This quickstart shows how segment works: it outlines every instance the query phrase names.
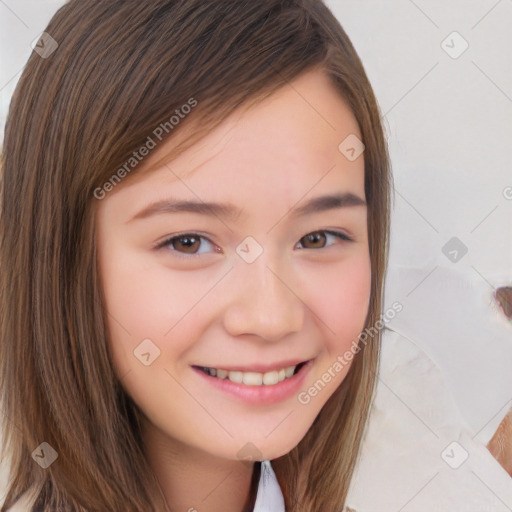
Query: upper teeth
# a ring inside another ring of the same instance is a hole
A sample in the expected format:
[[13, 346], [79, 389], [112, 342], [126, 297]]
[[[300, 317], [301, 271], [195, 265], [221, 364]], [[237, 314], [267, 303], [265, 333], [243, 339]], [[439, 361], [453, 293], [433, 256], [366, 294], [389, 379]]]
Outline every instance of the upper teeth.
[[296, 366], [290, 366], [277, 371], [272, 371], [265, 373], [252, 372], [232, 371], [205, 367], [201, 368], [207, 373], [212, 376], [223, 379], [227, 378], [231, 381], [237, 383], [242, 383], [249, 386], [264, 385], [273, 385], [293, 376]]

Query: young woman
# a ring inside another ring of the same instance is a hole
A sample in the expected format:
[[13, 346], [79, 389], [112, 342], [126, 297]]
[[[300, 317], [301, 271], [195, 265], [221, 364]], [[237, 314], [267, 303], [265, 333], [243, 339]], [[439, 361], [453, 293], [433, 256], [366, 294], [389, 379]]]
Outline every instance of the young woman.
[[[387, 150], [377, 103], [361, 63], [343, 29], [325, 5], [319, 0], [266, 0], [261, 2], [212, 0], [71, 0], [54, 15], [24, 70], [11, 103], [4, 139], [0, 222], [1, 292], [0, 376], [4, 454], [10, 460], [9, 487], [1, 511], [10, 511], [22, 496], [30, 496], [31, 511], [261, 511], [282, 502], [286, 511], [341, 512], [360, 449], [375, 385], [380, 343], [379, 325], [387, 256], [391, 181]], [[267, 480], [275, 474], [277, 488]]]

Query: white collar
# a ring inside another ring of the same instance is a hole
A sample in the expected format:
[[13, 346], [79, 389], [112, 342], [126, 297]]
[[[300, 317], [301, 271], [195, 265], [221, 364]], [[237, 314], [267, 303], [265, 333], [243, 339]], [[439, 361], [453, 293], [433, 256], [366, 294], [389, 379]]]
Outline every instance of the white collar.
[[258, 488], [255, 505], [253, 512], [286, 512], [285, 509], [284, 498], [269, 459], [261, 462], [261, 470]]

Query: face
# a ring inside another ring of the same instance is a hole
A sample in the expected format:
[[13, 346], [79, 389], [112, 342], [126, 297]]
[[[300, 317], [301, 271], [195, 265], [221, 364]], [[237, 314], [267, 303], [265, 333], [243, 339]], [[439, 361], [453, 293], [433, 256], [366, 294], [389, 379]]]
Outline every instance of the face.
[[[340, 386], [351, 365], [350, 359], [339, 360], [352, 346], [363, 328], [369, 304], [371, 279], [364, 183], [364, 156], [348, 159], [337, 147], [350, 135], [362, 138], [356, 120], [325, 74], [317, 70], [307, 73], [256, 106], [235, 112], [218, 128], [164, 167], [127, 178], [99, 202], [96, 220], [98, 263], [103, 287], [112, 358], [123, 387], [143, 412], [149, 430], [156, 432], [174, 449], [193, 450], [228, 459], [272, 459], [285, 454], [299, 443], [330, 396]], [[210, 202], [221, 206], [205, 208]]]

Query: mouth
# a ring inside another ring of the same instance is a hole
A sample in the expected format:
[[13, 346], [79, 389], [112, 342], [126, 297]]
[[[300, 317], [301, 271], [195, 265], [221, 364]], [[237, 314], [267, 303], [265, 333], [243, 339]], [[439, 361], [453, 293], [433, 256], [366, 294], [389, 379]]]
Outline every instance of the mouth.
[[218, 368], [193, 365], [191, 367], [201, 380], [216, 391], [251, 405], [260, 406], [274, 404], [293, 398], [305, 384], [307, 378], [317, 358], [304, 361], [291, 361], [278, 363], [272, 366], [253, 365], [244, 367]]
[[192, 366], [207, 375], [222, 380], [228, 380], [236, 384], [242, 384], [248, 386], [272, 386], [289, 379], [296, 375], [300, 370], [308, 361], [304, 361], [296, 365], [287, 366], [279, 369], [266, 372], [247, 371], [237, 370], [231, 370], [219, 368], [214, 368], [202, 366]]

